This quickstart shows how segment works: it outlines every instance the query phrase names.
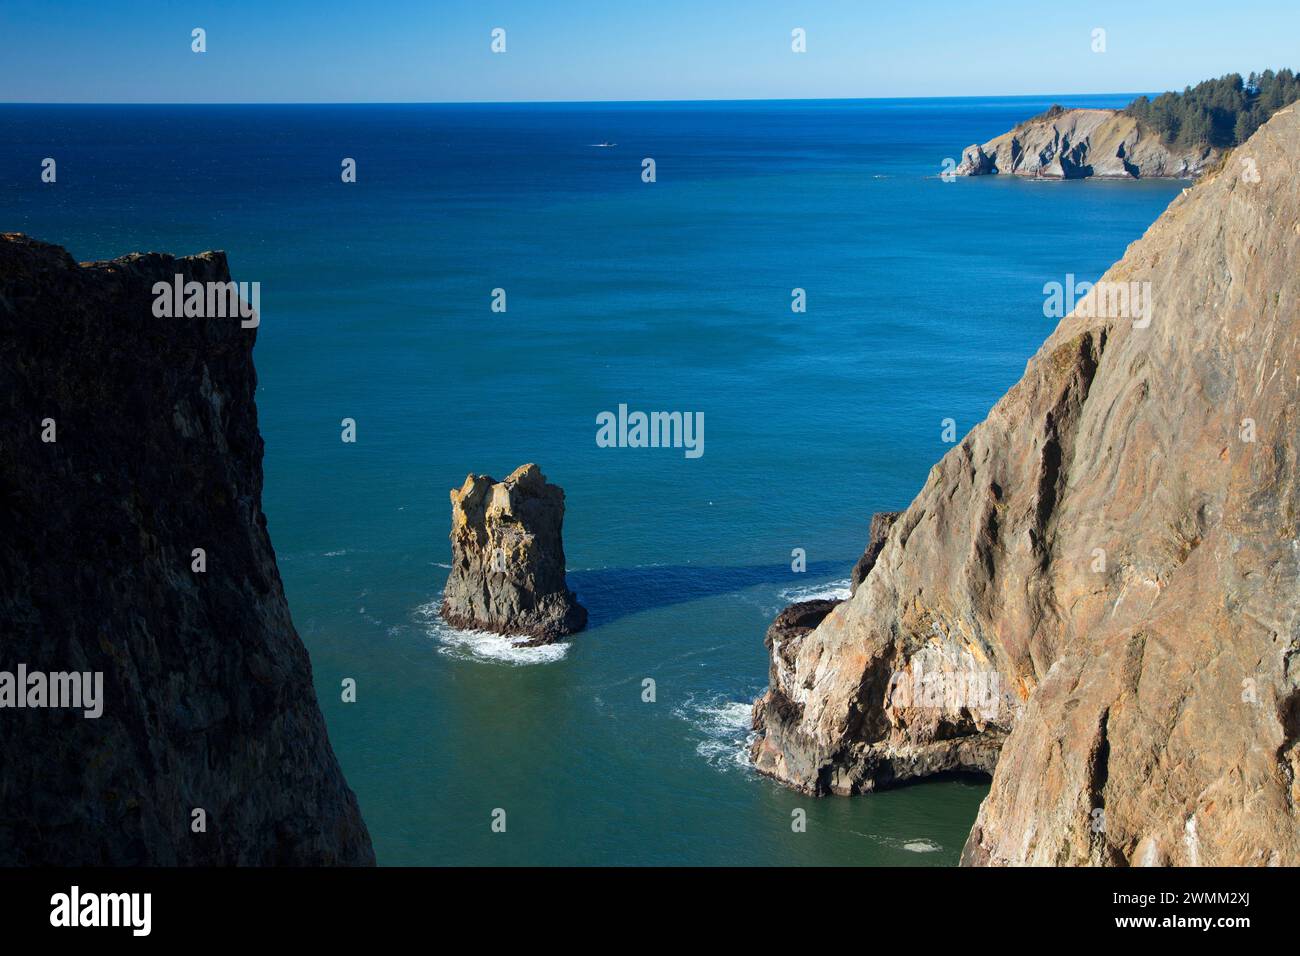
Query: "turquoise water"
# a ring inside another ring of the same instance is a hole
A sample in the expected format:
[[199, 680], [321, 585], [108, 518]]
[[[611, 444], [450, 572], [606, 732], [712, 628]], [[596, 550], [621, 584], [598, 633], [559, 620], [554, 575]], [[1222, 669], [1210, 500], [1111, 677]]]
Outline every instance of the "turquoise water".
[[[751, 699], [766, 686], [765, 626], [785, 602], [844, 589], [873, 511], [906, 506], [944, 450], [940, 421], [951, 416], [964, 434], [1017, 377], [1054, 322], [1042, 316], [1044, 282], [1097, 277], [1186, 184], [941, 180], [942, 161], [1051, 105], [1051, 98], [981, 100], [417, 107], [0, 107], [0, 227], [62, 244], [81, 260], [155, 248], [180, 254], [224, 247], [236, 279], [262, 282], [258, 405], [266, 446], [265, 509], [295, 621], [310, 652], [331, 739], [364, 811], [381, 864], [953, 864], [988, 784], [951, 779], [855, 799], [808, 799], [755, 776], [743, 762]], [[571, 583], [591, 612], [591, 628], [568, 645], [524, 651], [499, 638], [453, 634], [432, 619], [449, 560], [447, 491], [472, 471], [501, 476], [534, 460], [569, 496], [565, 533]], [[680, 449], [597, 448], [595, 416], [618, 407], [705, 413], [705, 454], [689, 460]], [[1071, 98], [1071, 105], [1121, 105], [1131, 96]], [[38, 182], [44, 156], [58, 159], [58, 183]], [[341, 158], [357, 158], [358, 183], [339, 182]], [[340, 442], [342, 418], [357, 420], [357, 444]], [[339, 700], [344, 677], [358, 680], [357, 703]], [[807, 550], [808, 572], [791, 572], [791, 549]], [[794, 287], [807, 290], [808, 312], [790, 312]], [[656, 159], [657, 183], [640, 181], [645, 156]], [[496, 287], [507, 290], [508, 312], [489, 310]], [[791, 812], [807, 810], [807, 832], [791, 832]], [[506, 833], [490, 830], [495, 809], [506, 810]], [[644, 679], [656, 681], [656, 702], [642, 702]]]

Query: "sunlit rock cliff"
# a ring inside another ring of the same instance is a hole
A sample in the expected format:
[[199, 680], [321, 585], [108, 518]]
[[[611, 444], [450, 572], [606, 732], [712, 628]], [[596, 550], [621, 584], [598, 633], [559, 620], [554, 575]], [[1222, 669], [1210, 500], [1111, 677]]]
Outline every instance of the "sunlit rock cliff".
[[1198, 176], [1218, 160], [1220, 151], [1211, 147], [1176, 148], [1164, 143], [1156, 131], [1122, 111], [1107, 109], [1065, 109], [1058, 106], [981, 145], [967, 146], [955, 171], [959, 175], [1007, 174], [1028, 177], [1070, 179], [1091, 177], [1121, 179], [1138, 178], [1187, 178]]
[[1153, 306], [1149, 323], [1103, 305], [1098, 288], [1063, 320], [989, 416], [938, 462], [915, 500], [893, 523], [872, 568], [850, 599], [829, 609], [815, 627], [785, 627], [772, 643], [771, 687], [756, 704], [755, 764], [762, 772], [810, 793], [854, 793], [947, 769], [993, 769], [992, 785], [963, 852], [967, 864], [1300, 864], [1300, 484], [1300, 110], [1280, 112], [1171, 206], [1102, 278], [1109, 283], [1148, 283]]
[[450, 490], [452, 566], [444, 591], [440, 614], [453, 627], [489, 631], [526, 638], [524, 644], [548, 644], [584, 629], [588, 613], [567, 585], [562, 533], [565, 504], [564, 489], [547, 481], [537, 464], [524, 464], [500, 482], [486, 475], [468, 475], [461, 489]]

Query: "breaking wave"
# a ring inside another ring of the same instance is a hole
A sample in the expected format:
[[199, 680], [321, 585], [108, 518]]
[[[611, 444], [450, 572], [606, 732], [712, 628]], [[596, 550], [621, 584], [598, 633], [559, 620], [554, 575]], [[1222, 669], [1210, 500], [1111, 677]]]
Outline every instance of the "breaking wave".
[[780, 598], [788, 603], [796, 603], [821, 599], [844, 600], [849, 599], [851, 580], [846, 578], [838, 580], [784, 589], [780, 593]]
[[551, 663], [563, 660], [568, 653], [569, 643], [563, 642], [537, 646], [521, 646], [527, 637], [505, 635], [483, 631], [454, 629], [439, 617], [441, 599], [419, 606], [413, 614], [429, 636], [440, 643], [439, 653], [461, 660], [487, 661], [518, 666]]
[[696, 752], [715, 768], [721, 770], [740, 768], [751, 769], [749, 750], [755, 734], [752, 728], [752, 703], [732, 701], [719, 697], [703, 702], [691, 697], [673, 711], [674, 715], [686, 721], [701, 737], [696, 746]]

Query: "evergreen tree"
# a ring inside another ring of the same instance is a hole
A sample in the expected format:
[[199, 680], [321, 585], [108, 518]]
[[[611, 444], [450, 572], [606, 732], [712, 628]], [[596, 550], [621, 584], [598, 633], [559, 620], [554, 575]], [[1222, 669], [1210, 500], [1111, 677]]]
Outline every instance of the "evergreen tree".
[[1300, 99], [1300, 80], [1291, 69], [1276, 71], [1266, 70], [1258, 74], [1252, 71], [1245, 81], [1236, 73], [1185, 88], [1182, 93], [1166, 92], [1152, 100], [1145, 96], [1137, 97], [1125, 111], [1156, 130], [1165, 142], [1177, 147], [1192, 148], [1200, 146], [1228, 147], [1238, 145], [1246, 139], [1276, 111]]

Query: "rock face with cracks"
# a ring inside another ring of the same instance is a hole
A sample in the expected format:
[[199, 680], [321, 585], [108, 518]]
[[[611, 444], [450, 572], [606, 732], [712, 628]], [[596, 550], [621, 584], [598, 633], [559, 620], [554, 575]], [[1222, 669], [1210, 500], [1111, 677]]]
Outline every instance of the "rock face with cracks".
[[548, 482], [536, 464], [525, 464], [499, 483], [487, 475], [468, 475], [461, 489], [450, 491], [452, 514], [452, 568], [445, 588], [441, 615], [451, 626], [527, 637], [525, 644], [548, 644], [585, 628], [588, 614], [567, 587], [562, 532], [565, 502], [563, 489]]
[[869, 573], [884, 546], [889, 530], [902, 512], [875, 512], [871, 519], [868, 535], [869, 539], [863, 554], [856, 563], [851, 573], [850, 586], [851, 594], [854, 593]]
[[762, 772], [807, 792], [851, 794], [945, 769], [992, 769], [992, 784], [964, 849], [964, 864], [1151, 865], [1300, 864], [1300, 213], [1300, 111], [1282, 109], [1218, 167], [1182, 193], [1102, 279], [1149, 284], [1153, 308], [1149, 324], [1099, 307], [1096, 290], [1062, 321], [989, 416], [938, 462], [918, 496], [891, 526], [874, 564], [852, 597], [794, 628], [773, 628], [771, 686], [756, 705], [755, 764]]
[[374, 863], [369, 835], [330, 745], [314, 689], [310, 659], [292, 623], [261, 503], [263, 444], [254, 400], [257, 380], [252, 357], [255, 333], [236, 318], [155, 318], [152, 308], [157, 281], [229, 282], [226, 256], [216, 251], [183, 258], [151, 253], [80, 265], [58, 247], [8, 233], [0, 241], [0, 672], [102, 673], [102, 716], [88, 720], [78, 708], [0, 710], [0, 865], [329, 865]]
[[1126, 113], [1109, 109], [1065, 109], [1058, 106], [983, 144], [967, 146], [954, 173], [967, 176], [999, 174], [1052, 179], [1104, 178], [1115, 179], [1150, 178], [1191, 178], [1199, 175], [1218, 161], [1221, 152], [1213, 147], [1174, 148], [1165, 143], [1157, 132]]

